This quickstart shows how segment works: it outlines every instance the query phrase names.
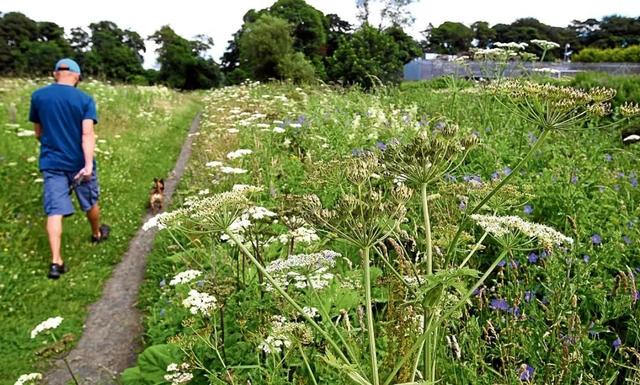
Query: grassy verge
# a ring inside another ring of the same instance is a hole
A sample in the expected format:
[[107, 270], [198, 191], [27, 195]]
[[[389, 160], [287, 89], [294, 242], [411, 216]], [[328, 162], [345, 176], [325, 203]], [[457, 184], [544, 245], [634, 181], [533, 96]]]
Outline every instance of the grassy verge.
[[[149, 188], [154, 177], [165, 177], [172, 168], [193, 118], [199, 107], [195, 97], [160, 88], [123, 86], [113, 86], [91, 82], [83, 84], [82, 88], [96, 99], [100, 121], [96, 128], [98, 170], [102, 193], [103, 222], [112, 226], [112, 238], [104, 244], [92, 245], [89, 241], [89, 230], [86, 220], [75, 202], [76, 214], [64, 221], [63, 247], [62, 254], [71, 271], [57, 281], [47, 280], [46, 275], [50, 258], [41, 201], [42, 187], [37, 164], [38, 144], [34, 137], [20, 134], [33, 129], [27, 119], [31, 91], [46, 83], [15, 79], [0, 79], [0, 178], [3, 182], [0, 186], [0, 295], [0, 384], [12, 384], [21, 373], [46, 370], [48, 361], [40, 355], [45, 338], [30, 339], [30, 330], [49, 317], [60, 316], [65, 319], [56, 331], [57, 338], [66, 335], [77, 341], [81, 335], [88, 305], [100, 298], [102, 285], [127, 248], [128, 242], [139, 226], [147, 205]], [[74, 342], [60, 348], [69, 349]]]

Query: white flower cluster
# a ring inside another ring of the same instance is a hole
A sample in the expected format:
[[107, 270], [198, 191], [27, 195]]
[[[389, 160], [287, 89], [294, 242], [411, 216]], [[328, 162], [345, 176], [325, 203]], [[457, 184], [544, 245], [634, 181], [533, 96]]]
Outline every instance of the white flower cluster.
[[539, 224], [528, 222], [517, 216], [499, 216], [474, 214], [471, 217], [478, 225], [491, 234], [496, 237], [500, 237], [515, 232], [519, 232], [531, 238], [536, 238], [546, 249], [552, 249], [555, 245], [564, 244], [572, 244], [574, 240], [547, 226]]
[[292, 344], [291, 337], [294, 336], [303, 343], [308, 343], [312, 341], [313, 337], [311, 330], [302, 322], [289, 322], [285, 317], [278, 315], [274, 315], [272, 318], [272, 329], [268, 337], [259, 344], [258, 348], [266, 353], [279, 353], [284, 349], [289, 348]]
[[174, 286], [192, 281], [194, 279], [202, 274], [202, 272], [198, 270], [186, 270], [176, 275], [169, 283], [169, 285]]
[[[328, 286], [335, 276], [327, 270], [335, 265], [335, 258], [341, 256], [340, 254], [330, 250], [326, 250], [319, 253], [294, 255], [290, 256], [286, 259], [279, 259], [271, 262], [266, 268], [279, 286], [284, 287], [292, 285], [299, 289], [304, 289], [310, 287], [317, 289], [322, 289]], [[266, 284], [265, 289], [269, 291], [275, 290], [270, 284]]]
[[[237, 218], [234, 221], [227, 229], [228, 231], [233, 233], [237, 236], [239, 240], [244, 241], [243, 233], [252, 226], [252, 220], [257, 221], [274, 218], [277, 214], [261, 206], [253, 206], [243, 211], [241, 215]], [[225, 233], [221, 235], [220, 239], [226, 241], [230, 239], [229, 235]], [[237, 191], [244, 191], [252, 186], [247, 186]]]
[[24, 374], [20, 376], [17, 380], [14, 385], [24, 385], [26, 384], [39, 382], [43, 377], [42, 374], [38, 373], [31, 373], [29, 374]]
[[189, 218], [193, 220], [198, 220], [218, 216], [223, 211], [232, 206], [242, 205], [248, 202], [245, 194], [261, 191], [261, 188], [249, 187], [241, 190], [225, 192], [203, 197], [195, 197], [189, 200], [183, 207], [171, 212], [166, 212], [158, 214], [147, 221], [142, 228], [146, 231], [155, 227], [159, 229], [163, 229], [174, 220], [178, 220], [182, 218]]
[[238, 150], [231, 152], [227, 154], [227, 158], [231, 160], [235, 159], [240, 158], [246, 155], [252, 154], [253, 151], [249, 149], [238, 149]]
[[59, 317], [53, 317], [46, 320], [41, 323], [34, 328], [31, 332], [31, 339], [35, 338], [38, 334], [44, 331], [57, 328], [61, 323], [63, 320], [63, 318], [58, 316]]
[[179, 365], [172, 363], [168, 365], [166, 371], [167, 373], [164, 377], [164, 379], [174, 385], [184, 384], [188, 382], [193, 378], [193, 374], [189, 372], [190, 366], [189, 364], [185, 363]]
[[312, 318], [316, 318], [320, 316], [318, 309], [314, 307], [309, 307], [305, 306], [304, 308], [303, 306], [303, 313]]
[[202, 293], [195, 290], [190, 290], [187, 298], [183, 300], [182, 304], [189, 309], [191, 313], [195, 315], [199, 312], [206, 316], [209, 315], [210, 311], [216, 306], [216, 301], [215, 297], [206, 293]]
[[496, 42], [492, 44], [496, 47], [511, 50], [524, 50], [529, 45], [526, 43], [522, 43], [510, 42], [508, 43]]
[[560, 47], [561, 46], [557, 43], [550, 41], [538, 39], [534, 39], [530, 41], [530, 42], [536, 45], [542, 49], [545, 50], [549, 50], [551, 49]]
[[243, 174], [248, 172], [248, 170], [240, 168], [231, 167], [225, 166], [223, 166], [219, 168], [221, 172], [227, 174]]
[[302, 226], [297, 228], [279, 236], [278, 239], [282, 244], [287, 244], [290, 240], [294, 240], [295, 242], [299, 242], [307, 244], [321, 240], [317, 234], [315, 229]]

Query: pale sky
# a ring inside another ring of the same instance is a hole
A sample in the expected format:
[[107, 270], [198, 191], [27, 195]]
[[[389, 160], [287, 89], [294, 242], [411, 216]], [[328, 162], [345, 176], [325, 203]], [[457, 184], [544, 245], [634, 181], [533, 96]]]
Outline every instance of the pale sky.
[[[263, 9], [273, 4], [276, 0], [232, 0], [228, 1], [202, 0], [108, 0], [92, 0], [84, 2], [60, 2], [53, 0], [1, 0], [0, 12], [18, 11], [37, 21], [50, 21], [62, 26], [69, 32], [71, 28], [80, 26], [86, 29], [90, 23], [105, 20], [115, 22], [121, 29], [131, 29], [137, 32], [144, 38], [152, 34], [163, 25], [168, 24], [181, 36], [191, 40], [196, 34], [204, 34], [212, 37], [215, 45], [210, 55], [218, 61], [227, 46], [227, 42], [242, 24], [242, 16], [250, 9]], [[575, 19], [599, 18], [613, 14], [632, 17], [640, 17], [640, 0], [514, 0], [510, 1], [488, 0], [448, 0], [442, 1], [421, 0], [410, 7], [417, 21], [407, 31], [416, 38], [423, 39], [420, 33], [430, 22], [436, 26], [445, 21], [459, 21], [468, 25], [479, 20], [486, 21], [493, 25], [499, 23], [510, 23], [520, 17], [534, 17], [547, 24], [557, 26], [565, 26]], [[352, 23], [356, 23], [356, 0], [306, 0], [313, 6], [326, 14], [333, 13]], [[155, 62], [154, 46], [147, 41], [147, 52], [145, 56], [145, 67], [152, 67]], [[372, 22], [376, 24], [375, 9], [372, 13]]]

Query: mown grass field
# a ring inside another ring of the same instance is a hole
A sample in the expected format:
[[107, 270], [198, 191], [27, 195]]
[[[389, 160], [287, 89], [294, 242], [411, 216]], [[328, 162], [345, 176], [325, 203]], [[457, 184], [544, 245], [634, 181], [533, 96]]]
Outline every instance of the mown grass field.
[[[421, 130], [436, 134], [438, 121], [456, 121], [462, 134], [476, 136], [478, 143], [460, 167], [429, 185], [434, 269], [442, 280], [448, 271], [454, 276], [433, 306], [438, 314], [447, 313], [462, 296], [452, 285], [459, 282], [468, 289], [474, 281], [456, 269], [478, 239], [483, 246], [465, 265], [484, 273], [499, 254], [505, 256], [460, 311], [451, 313], [435, 338], [435, 376], [444, 384], [621, 384], [639, 380], [637, 368], [639, 342], [637, 271], [640, 267], [637, 168], [640, 145], [623, 146], [619, 133], [635, 124], [624, 119], [616, 107], [610, 117], [588, 119], [565, 130], [552, 131], [497, 197], [481, 213], [515, 216], [551, 227], [572, 238], [573, 243], [552, 251], [528, 244], [507, 250], [469, 222], [464, 224], [459, 250], [446, 253], [459, 222], [480, 196], [506, 178], [539, 138], [541, 132], [480, 86], [451, 87], [438, 82], [405, 84], [398, 88], [382, 88], [369, 93], [328, 87], [296, 87], [289, 85], [254, 85], [218, 90], [206, 97], [202, 128], [187, 176], [179, 191], [182, 200], [194, 200], [231, 189], [236, 183], [263, 187], [262, 192], [251, 196], [252, 201], [277, 214], [277, 223], [257, 219], [240, 232], [248, 249], [266, 265], [278, 258], [330, 249], [345, 256], [331, 269], [334, 279], [325, 290], [285, 286], [285, 291], [299, 304], [320, 309], [316, 321], [342, 349], [354, 366], [341, 366], [331, 345], [280, 294], [265, 289], [264, 279], [233, 242], [223, 240], [207, 221], [165, 230], [152, 257], [142, 300], [147, 311], [146, 340], [150, 347], [139, 367], [125, 375], [125, 384], [162, 382], [163, 366], [188, 361], [195, 383], [313, 384], [372, 383], [371, 350], [363, 304], [367, 304], [361, 250], [344, 240], [339, 225], [350, 210], [338, 211], [329, 226], [316, 225], [318, 239], [297, 239], [295, 244], [273, 241], [282, 234], [292, 235], [292, 217], [305, 210], [290, 195], [317, 194], [325, 207], [342, 208], [340, 198], [350, 194], [363, 199], [350, 201], [353, 208], [373, 199], [350, 184], [350, 171], [372, 152], [382, 159], [392, 144], [411, 142]], [[393, 273], [411, 274], [406, 261], [387, 244], [388, 251], [371, 257], [374, 331], [379, 375], [391, 384], [419, 380], [425, 366], [411, 346], [420, 334], [420, 306]], [[408, 220], [401, 225], [407, 250], [422, 251], [413, 267], [424, 273], [425, 236], [418, 189], [406, 204]], [[216, 302], [208, 316], [190, 313], [183, 303], [193, 289], [215, 296]], [[188, 269], [202, 271], [198, 277], [185, 283], [169, 285], [175, 275]], [[380, 188], [393, 183], [381, 172], [360, 187]], [[286, 317], [287, 333], [273, 321], [273, 316]], [[229, 153], [246, 148], [252, 152], [237, 158]], [[404, 356], [411, 358], [395, 373], [393, 369]], [[348, 375], [354, 370], [366, 377], [357, 381]], [[158, 372], [151, 374], [150, 359], [155, 358]], [[226, 171], [220, 166], [246, 170]], [[311, 329], [312, 338], [301, 331]]]
[[32, 340], [29, 333], [36, 325], [50, 317], [59, 316], [65, 318], [55, 333], [57, 338], [69, 337], [57, 345], [63, 350], [69, 349], [80, 336], [88, 305], [100, 298], [102, 285], [110, 275], [112, 267], [120, 260], [147, 209], [148, 193], [153, 177], [166, 177], [172, 168], [193, 118], [199, 107], [197, 97], [157, 87], [114, 86], [96, 82], [85, 82], [80, 87], [96, 99], [100, 123], [96, 126], [98, 171], [101, 185], [103, 221], [113, 227], [112, 238], [104, 244], [92, 245], [87, 221], [75, 202], [76, 214], [64, 221], [62, 257], [71, 270], [57, 282], [46, 279], [50, 256], [44, 224], [45, 219], [41, 203], [42, 185], [38, 168], [38, 143], [32, 134], [33, 126], [27, 120], [31, 92], [47, 82], [16, 79], [0, 79], [0, 219], [0, 353], [0, 384], [13, 384], [20, 374], [44, 371], [48, 366], [52, 343], [50, 337], [42, 335]]

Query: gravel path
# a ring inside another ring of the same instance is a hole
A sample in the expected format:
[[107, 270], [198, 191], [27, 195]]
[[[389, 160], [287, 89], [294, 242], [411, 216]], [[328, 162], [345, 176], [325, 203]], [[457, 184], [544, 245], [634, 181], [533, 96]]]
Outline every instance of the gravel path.
[[[130, 243], [129, 248], [105, 285], [102, 298], [97, 302], [91, 305], [82, 336], [76, 347], [68, 354], [67, 359], [76, 377], [81, 384], [117, 384], [120, 373], [125, 369], [135, 365], [137, 355], [142, 345], [141, 335], [143, 331], [140, 312], [136, 307], [140, 285], [144, 277], [147, 256], [150, 251], [156, 233], [155, 229], [146, 231], [140, 228]], [[192, 150], [192, 143], [199, 126], [200, 115], [198, 114], [193, 121], [188, 135], [174, 169], [165, 183], [165, 208], [168, 204], [184, 171]], [[45, 375], [45, 383], [51, 385], [64, 385], [73, 380], [61, 360]], [[150, 218], [151, 214], [147, 212], [144, 221]]]

